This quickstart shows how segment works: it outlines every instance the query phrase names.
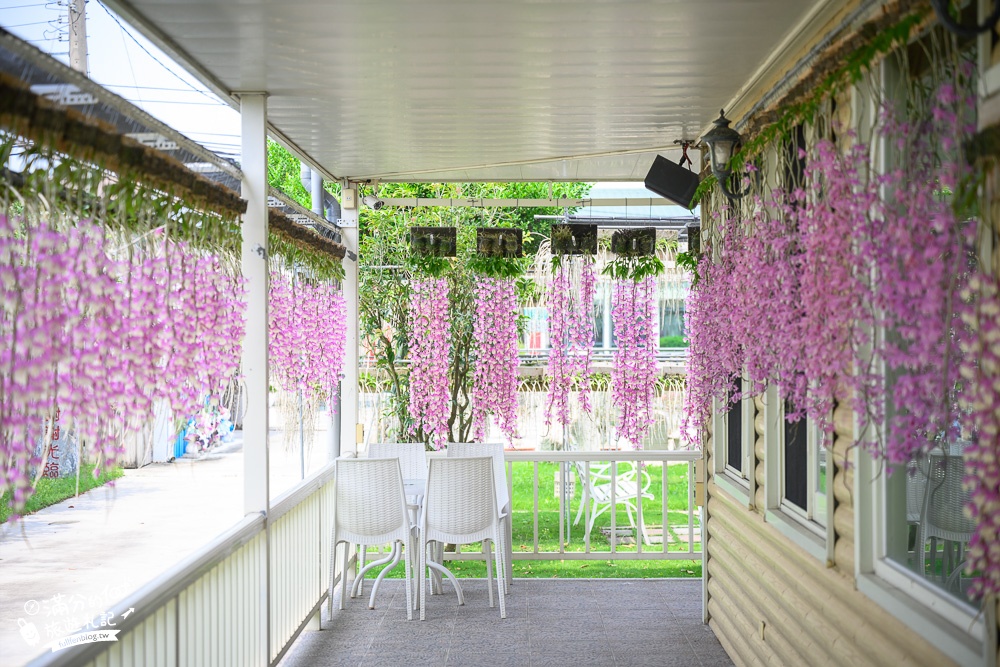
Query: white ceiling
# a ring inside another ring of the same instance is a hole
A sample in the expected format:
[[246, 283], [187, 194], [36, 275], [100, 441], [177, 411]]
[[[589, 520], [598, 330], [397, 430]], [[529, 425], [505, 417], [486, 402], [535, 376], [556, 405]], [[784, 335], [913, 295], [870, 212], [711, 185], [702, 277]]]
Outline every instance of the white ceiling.
[[351, 3], [311, 0], [112, 0], [108, 3], [220, 93], [267, 91], [269, 122], [280, 135], [322, 169], [328, 177], [406, 181], [481, 180], [642, 180], [656, 153], [674, 150], [675, 139], [696, 139], [723, 106], [733, 103], [776, 53], [821, 12], [828, 0], [512, 0], [504, 3], [469, 0], [359, 0]]

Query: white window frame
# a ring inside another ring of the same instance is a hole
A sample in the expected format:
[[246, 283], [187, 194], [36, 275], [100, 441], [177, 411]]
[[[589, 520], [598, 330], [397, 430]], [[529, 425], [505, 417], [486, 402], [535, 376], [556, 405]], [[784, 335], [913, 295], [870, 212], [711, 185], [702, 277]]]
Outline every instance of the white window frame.
[[[741, 401], [741, 452], [743, 471], [738, 470], [730, 465], [728, 460], [729, 414], [721, 409], [725, 407], [717, 400], [713, 400], [712, 416], [713, 420], [714, 470], [716, 484], [730, 495], [751, 507], [755, 493], [753, 445], [755, 437], [755, 432], [752, 414], [755, 408], [752, 397], [744, 397]], [[743, 381], [745, 387], [747, 382], [744, 376]]]
[[[993, 610], [981, 614], [977, 609], [939, 589], [902, 565], [888, 559], [887, 538], [889, 524], [886, 509], [890, 483], [882, 464], [872, 457], [866, 445], [870, 444], [859, 439], [852, 452], [855, 469], [853, 496], [855, 520], [855, 581], [857, 589], [887, 612], [961, 665], [994, 665], [996, 658], [996, 619]], [[886, 58], [879, 69], [881, 91], [892, 91], [900, 74], [891, 58]], [[866, 98], [864, 108], [859, 103], [860, 91], [856, 87], [852, 96], [853, 117], [862, 128], [861, 115], [870, 120], [876, 117], [877, 112], [872, 101]], [[889, 167], [888, 148], [881, 137], [874, 136], [871, 144], [877, 149], [872, 158], [882, 173]], [[854, 433], [862, 433], [859, 416], [855, 414]], [[873, 369], [884, 376], [884, 367]]]
[[[834, 542], [832, 512], [832, 484], [828, 477], [827, 490], [826, 527], [810, 519], [808, 512], [784, 500], [784, 406], [776, 387], [770, 384], [765, 393], [765, 497], [766, 501], [765, 521], [773, 525], [780, 532], [815, 558], [825, 563], [830, 561]], [[818, 446], [819, 440], [816, 426], [809, 420], [807, 424], [807, 446], [811, 448]], [[809, 500], [814, 498], [812, 491], [815, 487], [815, 473], [811, 464], [807, 464], [813, 479], [810, 489]], [[814, 456], [810, 455], [808, 460], [813, 462]]]

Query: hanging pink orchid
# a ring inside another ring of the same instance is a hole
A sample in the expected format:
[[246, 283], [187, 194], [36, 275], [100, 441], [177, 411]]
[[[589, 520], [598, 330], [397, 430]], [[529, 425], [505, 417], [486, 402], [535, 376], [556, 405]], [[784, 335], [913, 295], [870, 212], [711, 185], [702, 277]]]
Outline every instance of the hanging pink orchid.
[[[288, 391], [301, 391], [306, 398], [316, 397], [331, 398], [336, 394], [343, 365], [346, 340], [346, 310], [343, 298], [333, 285], [327, 282], [316, 282], [296, 280], [284, 273], [272, 272], [270, 280], [269, 323], [269, 353], [273, 375], [280, 385]], [[332, 400], [328, 402], [332, 411], [334, 404]]]
[[[548, 310], [549, 342], [550, 346], [547, 373], [550, 379], [546, 405], [546, 424], [551, 426], [553, 415], [559, 424], [566, 425], [570, 422], [570, 394], [575, 383], [578, 387], [581, 410], [589, 414], [591, 410], [589, 396], [590, 356], [593, 345], [593, 305], [596, 288], [596, 278], [592, 257], [563, 257], [555, 272], [549, 291]], [[573, 278], [575, 273], [579, 274], [578, 285]]]
[[472, 391], [473, 407], [473, 431], [475, 439], [482, 440], [485, 436], [487, 416], [491, 414], [496, 418], [499, 428], [510, 441], [517, 436], [517, 396], [519, 359], [517, 341], [518, 302], [514, 280], [510, 278], [483, 277], [477, 285], [475, 295], [476, 315], [473, 328], [473, 336], [477, 351]]
[[137, 432], [151, 416], [153, 399], [165, 398], [179, 415], [199, 410], [206, 395], [219, 390], [237, 371], [243, 327], [242, 281], [222, 271], [218, 258], [166, 240], [121, 262], [110, 258], [120, 253], [102, 227], [85, 221], [64, 230], [0, 216], [0, 462], [0, 490], [10, 490], [14, 508], [20, 507], [31, 491], [30, 468], [39, 464], [34, 456], [35, 446], [58, 411], [64, 429], [71, 427], [106, 469], [114, 466], [122, 451], [122, 436]]
[[657, 374], [656, 352], [657, 348], [655, 306], [655, 278], [649, 277], [637, 280], [629, 279], [615, 280], [611, 311], [617, 345], [614, 355], [611, 377], [612, 402], [618, 409], [617, 435], [628, 440], [635, 449], [641, 448], [642, 440], [654, 420], [652, 410]]
[[431, 443], [439, 449], [445, 445], [449, 434], [450, 397], [448, 390], [448, 375], [450, 343], [450, 323], [448, 297], [449, 291], [447, 278], [415, 278], [411, 284], [409, 319], [410, 400], [409, 409], [415, 423], [414, 428], [422, 431]]

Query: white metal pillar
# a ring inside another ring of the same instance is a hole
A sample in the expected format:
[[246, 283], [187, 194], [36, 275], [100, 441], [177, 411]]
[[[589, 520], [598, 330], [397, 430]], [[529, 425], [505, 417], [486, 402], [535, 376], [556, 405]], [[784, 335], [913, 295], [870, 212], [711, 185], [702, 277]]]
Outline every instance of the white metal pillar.
[[243, 347], [242, 366], [246, 390], [246, 412], [243, 418], [244, 456], [244, 509], [246, 513], [269, 511], [268, 438], [268, 386], [269, 382], [268, 345], [268, 295], [269, 281], [268, 266], [266, 128], [266, 95], [259, 93], [240, 94], [242, 138], [242, 195], [248, 206], [242, 225], [242, 271], [247, 283], [246, 327]]
[[358, 208], [342, 208], [341, 229], [342, 241], [348, 252], [343, 264], [344, 269], [343, 292], [346, 308], [346, 335], [345, 358], [341, 385], [340, 418], [341, 429], [340, 448], [341, 455], [357, 452], [359, 428], [358, 418], [359, 412], [358, 400], [359, 360], [359, 314], [358, 235]]

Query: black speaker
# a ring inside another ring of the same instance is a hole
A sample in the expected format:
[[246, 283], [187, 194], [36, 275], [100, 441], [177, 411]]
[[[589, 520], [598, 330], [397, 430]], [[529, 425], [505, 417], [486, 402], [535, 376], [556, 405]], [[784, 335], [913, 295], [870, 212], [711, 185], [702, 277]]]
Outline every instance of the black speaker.
[[692, 200], [700, 182], [697, 174], [660, 156], [658, 154], [644, 180], [644, 184], [647, 189], [690, 210], [692, 206]]

